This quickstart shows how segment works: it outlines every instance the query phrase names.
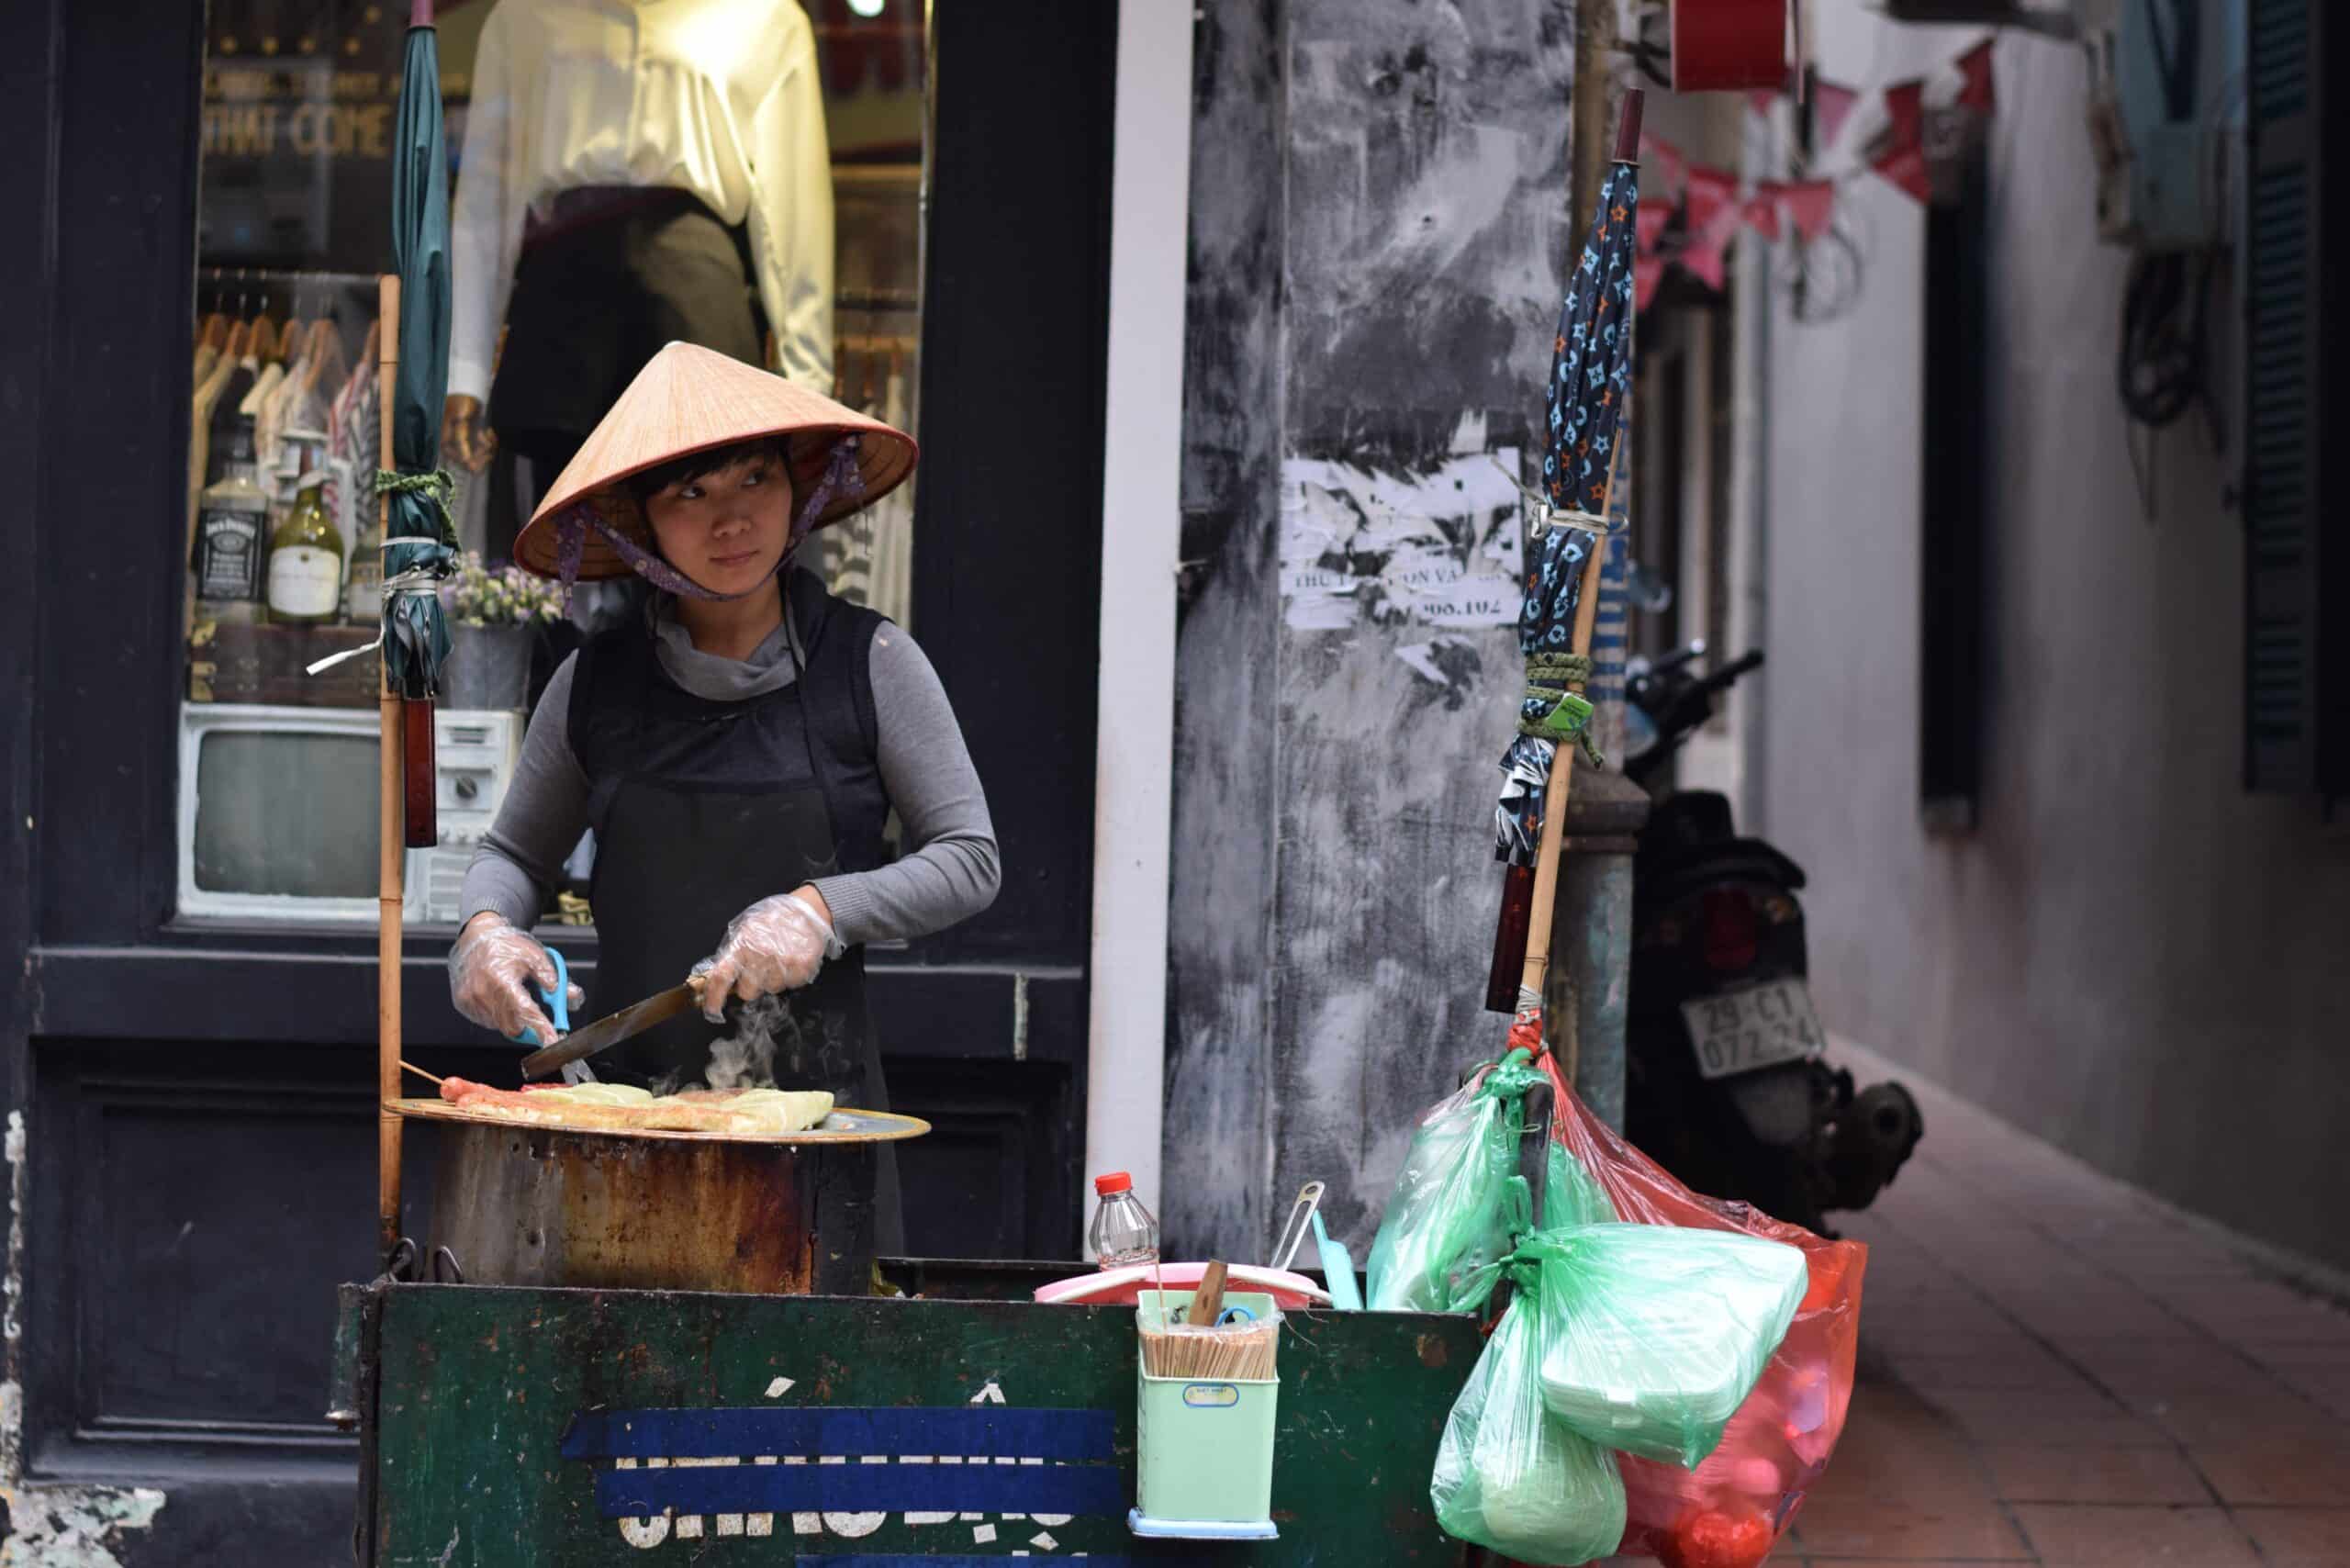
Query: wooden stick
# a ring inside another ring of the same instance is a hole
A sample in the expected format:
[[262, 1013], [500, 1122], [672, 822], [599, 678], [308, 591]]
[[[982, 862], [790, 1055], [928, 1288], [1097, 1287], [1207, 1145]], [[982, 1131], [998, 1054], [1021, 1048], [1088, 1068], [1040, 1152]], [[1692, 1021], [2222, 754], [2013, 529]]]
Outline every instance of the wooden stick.
[[403, 1059], [398, 1065], [407, 1071], [438, 1085], [445, 1083], [445, 1079], [420, 1068]]
[[1227, 1266], [1222, 1260], [1212, 1260], [1206, 1267], [1192, 1304], [1191, 1322], [1198, 1327], [1214, 1327], [1220, 1317], [1227, 1274]]
[[[404, 835], [401, 811], [403, 789], [401, 706], [388, 678], [388, 644], [379, 652], [379, 914], [378, 943], [379, 1115], [379, 1243], [381, 1255], [387, 1259], [400, 1236], [402, 1118], [391, 1106], [401, 1095], [401, 985]], [[396, 274], [379, 278], [380, 466], [394, 467], [394, 391], [398, 364], [399, 281]], [[379, 497], [379, 525], [388, 537], [389, 496]]]
[[[1556, 746], [1545, 799], [1545, 811], [1536, 859], [1532, 907], [1528, 917], [1527, 946], [1520, 983], [1520, 1008], [1541, 1005], [1549, 964], [1565, 813], [1578, 742], [1562, 738]], [[1572, 641], [1573, 653], [1589, 653], [1597, 608], [1599, 577], [1610, 538], [1596, 536], [1583, 572]], [[1612, 499], [1620, 456], [1620, 442], [1611, 457], [1605, 500], [1599, 515], [1606, 518]]]
[[[1620, 145], [1625, 122], [1622, 108], [1611, 106], [1611, 62], [1617, 56], [1619, 28], [1616, 0], [1575, 0], [1574, 75], [1570, 104], [1572, 140], [1570, 176], [1570, 222], [1577, 227], [1569, 263], [1581, 251], [1585, 236], [1581, 228], [1594, 211], [1608, 171], [1610, 149]], [[1639, 120], [1635, 118], [1632, 142], [1637, 149]], [[1639, 90], [1633, 88], [1628, 95], [1639, 98]]]

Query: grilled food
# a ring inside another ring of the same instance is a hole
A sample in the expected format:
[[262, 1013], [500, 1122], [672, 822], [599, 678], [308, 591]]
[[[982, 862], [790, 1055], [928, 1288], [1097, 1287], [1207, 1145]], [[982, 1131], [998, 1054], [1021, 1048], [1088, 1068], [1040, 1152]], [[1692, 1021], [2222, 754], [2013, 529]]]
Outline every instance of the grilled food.
[[819, 1126], [833, 1110], [834, 1095], [822, 1091], [786, 1091], [769, 1088], [714, 1090], [696, 1089], [661, 1097], [628, 1085], [595, 1083], [505, 1091], [452, 1076], [441, 1084], [440, 1098], [467, 1110], [533, 1125], [594, 1131], [660, 1130], [780, 1137]]

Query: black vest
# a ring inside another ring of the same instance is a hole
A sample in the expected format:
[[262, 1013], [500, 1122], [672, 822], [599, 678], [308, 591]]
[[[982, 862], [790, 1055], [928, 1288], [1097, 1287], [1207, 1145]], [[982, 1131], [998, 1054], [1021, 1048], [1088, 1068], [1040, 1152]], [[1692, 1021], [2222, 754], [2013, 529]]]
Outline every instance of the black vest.
[[[808, 662], [789, 685], [738, 702], [704, 700], [682, 689], [661, 666], [650, 629], [634, 623], [591, 639], [576, 665], [569, 712], [570, 744], [589, 782], [588, 817], [597, 837], [592, 897], [601, 955], [588, 1015], [595, 1018], [682, 980], [692, 963], [715, 952], [730, 918], [751, 903], [825, 875], [868, 870], [883, 864], [888, 801], [880, 778], [868, 657], [882, 616], [834, 598], [811, 574], [793, 569], [786, 581], [793, 625]], [[844, 1102], [877, 1109], [865, 1081], [878, 1090], [864, 996], [861, 948], [827, 963], [814, 984], [791, 995], [773, 1073], [783, 1087], [831, 1087]], [[623, 1045], [595, 1064], [599, 1077], [637, 1081], [700, 1080], [713, 1042], [737, 1031], [688, 1016]]]

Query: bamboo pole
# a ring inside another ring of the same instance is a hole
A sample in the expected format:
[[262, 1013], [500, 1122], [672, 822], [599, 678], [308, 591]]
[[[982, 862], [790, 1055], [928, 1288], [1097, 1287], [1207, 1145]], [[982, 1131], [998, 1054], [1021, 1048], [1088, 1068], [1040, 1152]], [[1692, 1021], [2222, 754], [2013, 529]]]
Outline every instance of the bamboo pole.
[[[1637, 161], [1645, 95], [1637, 89], [1628, 93], [1617, 115], [1612, 140], [1604, 140], [1606, 121], [1606, 79], [1598, 50], [1615, 42], [1612, 7], [1584, 0], [1579, 13], [1578, 94], [1575, 107], [1575, 178], [1578, 210], [1595, 210], [1602, 174], [1608, 164]], [[1542, 1006], [1550, 955], [1565, 815], [1577, 745], [1562, 739], [1554, 753], [1537, 856], [1519, 998], [1519, 1011]], [[1589, 655], [1599, 598], [1599, 579], [1611, 538], [1603, 531], [1594, 538], [1580, 583], [1571, 647], [1576, 655]], [[1608, 526], [1624, 448], [1619, 440], [1610, 455], [1606, 488], [1597, 513], [1603, 530]], [[1563, 1064], [1572, 1081], [1576, 1063], [1570, 1059]], [[1578, 251], [1588, 236], [1578, 237]], [[1579, 696], [1583, 688], [1570, 684]]]
[[[403, 788], [400, 700], [392, 689], [388, 668], [389, 638], [379, 653], [379, 893], [378, 961], [379, 1126], [379, 1241], [382, 1257], [388, 1260], [400, 1236], [402, 1119], [391, 1105], [401, 1097], [401, 978], [404, 839], [401, 807]], [[394, 468], [394, 387], [398, 367], [399, 281], [396, 274], [379, 278], [380, 467]], [[379, 530], [388, 543], [389, 494], [379, 496]]]
[[[1566, 811], [1578, 742], [1562, 738], [1557, 743], [1545, 798], [1545, 809], [1534, 868], [1534, 881], [1519, 997], [1519, 1009], [1541, 1005], [1550, 960]], [[1583, 570], [1571, 644], [1572, 653], [1588, 655], [1596, 616], [1600, 572], [1609, 543], [1606, 534], [1595, 535]], [[1618, 458], [1611, 457], [1606, 494], [1611, 501]], [[1609, 514], [1605, 503], [1599, 514], [1603, 519]], [[1572, 525], [1555, 521], [1554, 528]]]
[[[1610, 162], [1610, 149], [1620, 141], [1618, 124], [1610, 109], [1610, 62], [1617, 57], [1619, 45], [1617, 0], [1576, 0], [1574, 77], [1572, 102], [1571, 223], [1582, 224], [1593, 211]], [[1584, 236], [1578, 231], [1570, 257], [1580, 251]], [[1638, 152], [1617, 151], [1616, 157], [1633, 158]]]

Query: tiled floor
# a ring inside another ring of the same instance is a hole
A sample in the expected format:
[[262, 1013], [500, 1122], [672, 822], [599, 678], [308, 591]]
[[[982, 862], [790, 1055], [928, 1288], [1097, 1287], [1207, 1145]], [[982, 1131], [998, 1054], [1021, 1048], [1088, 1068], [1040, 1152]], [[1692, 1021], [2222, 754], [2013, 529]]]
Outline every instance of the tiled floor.
[[1836, 1460], [1773, 1562], [1844, 1568], [2016, 1562], [2055, 1568], [2223, 1568], [2259, 1563], [2350, 1567], [2350, 1312], [2277, 1279], [2244, 1249], [1903, 1073], [1848, 1053], [1857, 1076], [1899, 1076], [1919, 1092], [1929, 1134], [1895, 1186], [1844, 1228], [1873, 1247], [1864, 1295], [1859, 1392]]

